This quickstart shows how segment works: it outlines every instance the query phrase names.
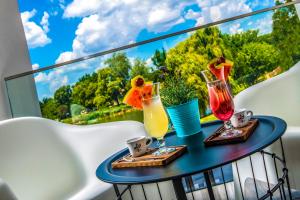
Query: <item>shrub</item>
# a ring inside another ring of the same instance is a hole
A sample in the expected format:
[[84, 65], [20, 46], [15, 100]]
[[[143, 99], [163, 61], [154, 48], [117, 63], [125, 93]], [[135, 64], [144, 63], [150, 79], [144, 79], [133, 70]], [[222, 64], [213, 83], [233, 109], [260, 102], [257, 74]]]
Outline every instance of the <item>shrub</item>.
[[191, 86], [185, 83], [185, 81], [181, 79], [173, 77], [168, 77], [165, 81], [161, 88], [160, 93], [163, 104], [167, 107], [178, 105], [185, 103], [195, 98], [197, 98], [197, 95], [195, 89]]

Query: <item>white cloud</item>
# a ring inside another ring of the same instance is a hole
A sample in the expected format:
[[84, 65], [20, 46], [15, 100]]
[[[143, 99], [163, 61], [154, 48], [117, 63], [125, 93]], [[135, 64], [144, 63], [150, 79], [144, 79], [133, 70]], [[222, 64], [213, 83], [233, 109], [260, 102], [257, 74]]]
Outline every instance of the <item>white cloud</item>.
[[99, 15], [94, 14], [88, 17], [83, 18], [82, 22], [79, 24], [77, 29], [75, 33], [76, 35], [72, 45], [73, 51], [79, 54], [85, 54], [94, 52], [101, 49], [107, 49], [107, 48], [119, 45], [123, 38], [128, 38], [130, 37], [126, 29], [119, 29], [120, 27], [112, 25], [109, 21], [103, 21]]
[[49, 32], [49, 23], [48, 18], [49, 20], [49, 15], [46, 11], [45, 13], [44, 11], [42, 19], [40, 23], [41, 24], [43, 28], [46, 33]]
[[21, 13], [21, 14], [22, 21], [29, 21], [29, 19], [33, 17], [33, 15], [34, 17], [37, 11], [34, 9], [31, 11], [26, 11]]
[[37, 74], [34, 78], [35, 78], [35, 82], [37, 83], [44, 82], [48, 81], [48, 77], [47, 76], [44, 72], [41, 72]]
[[166, 31], [175, 25], [184, 22], [184, 18], [181, 13], [184, 11], [184, 7], [188, 4], [196, 3], [193, 1], [188, 2], [183, 2], [179, 0], [168, 0], [164, 2], [143, 1], [133, 0], [102, 0], [90, 0], [88, 5], [85, 0], [75, 0], [68, 4], [64, 13], [64, 18], [77, 17], [83, 17], [77, 28], [72, 46], [72, 56], [68, 52], [68, 56], [75, 57], [82, 56], [104, 50], [135, 42], [137, 37], [141, 30], [146, 29], [151, 32], [161, 32]]
[[52, 95], [60, 86], [67, 85], [69, 80], [67, 75], [70, 71], [74, 70], [71, 66], [70, 68], [66, 67], [62, 68], [64, 69], [59, 68], [52, 71], [47, 74], [48, 73], [42, 72], [38, 73], [35, 77], [35, 81], [36, 83], [45, 84], [49, 84], [49, 90]]
[[39, 68], [40, 67], [38, 63], [36, 63], [32, 65], [32, 69], [35, 70]]
[[148, 14], [147, 19], [147, 28], [149, 31], [158, 32], [166, 31], [167, 30], [173, 26], [180, 23], [184, 22], [184, 20], [181, 15], [181, 9], [182, 7], [180, 6], [177, 8], [170, 4], [166, 3], [163, 3], [159, 6], [154, 6]]
[[[177, 24], [183, 23], [187, 19], [193, 19], [197, 20], [197, 25], [202, 25], [205, 23], [222, 19], [243, 13], [250, 12], [251, 8], [246, 4], [246, 0], [213, 0], [197, 0], [185, 1], [175, 0], [155, 1], [146, 0], [142, 1], [134, 0], [89, 0], [88, 4], [85, 0], [74, 0], [66, 6], [63, 16], [66, 18], [81, 17], [82, 19], [77, 28], [72, 46], [72, 51], [66, 55], [73, 58], [120, 46], [131, 43], [136, 40], [137, 36], [141, 31], [146, 29], [150, 32], [163, 32], [168, 30]], [[184, 11], [187, 5], [191, 5], [196, 3], [201, 8], [201, 12], [197, 12], [192, 10]], [[66, 57], [65, 52], [59, 57]]]
[[258, 30], [259, 28], [259, 34], [266, 34], [272, 32], [272, 26], [273, 24], [272, 15], [271, 13], [266, 16], [261, 17], [260, 19], [255, 22], [255, 28], [256, 26]]
[[149, 57], [146, 61], [147, 66], [153, 66], [153, 63], [151, 57]]
[[87, 60], [85, 61], [73, 64], [66, 65], [58, 68], [56, 68], [47, 73], [46, 72], [42, 72], [38, 73], [37, 74], [34, 78], [36, 83], [42, 84], [46, 85], [49, 89], [50, 94], [52, 94], [60, 87], [66, 85], [71, 85], [75, 83], [73, 82], [78, 80], [73, 78], [75, 72], [79, 77], [83, 74], [93, 71], [95, 70], [93, 69], [98, 67], [96, 66], [103, 66], [103, 63], [102, 58], [97, 58], [95, 59]]
[[62, 86], [67, 85], [69, 80], [68, 81], [68, 76], [55, 71], [53, 72], [49, 72], [51, 73], [47, 74], [43, 72], [38, 73], [35, 77], [35, 82], [37, 83], [41, 83], [43, 84], [48, 83], [49, 85], [49, 90], [51, 94], [54, 94], [55, 91]]
[[[122, 1], [118, 0], [91, 0], [87, 3], [86, 4], [86, 0], [74, 0], [69, 4], [68, 4], [66, 8], [64, 13], [64, 17], [68, 18], [69, 17], [83, 17], [88, 16], [92, 14], [99, 13], [101, 13], [101, 15], [104, 15], [111, 12], [111, 11], [119, 6], [123, 3]], [[129, 2], [128, 0], [129, 4], [130, 4], [138, 2], [137, 0]], [[124, 1], [126, 5], [126, 3], [128, 1]]]
[[59, 88], [62, 86], [67, 85], [68, 83], [68, 77], [69, 76], [65, 75], [61, 77], [57, 77], [56, 79], [52, 80], [52, 82], [50, 84], [50, 89], [53, 93], [54, 92]]
[[67, 51], [69, 52], [64, 52], [60, 54], [58, 58], [56, 59], [55, 63], [60, 63], [72, 60], [76, 58], [76, 55], [72, 52], [71, 52]]
[[[143, 28], [153, 32], [166, 31], [175, 25], [184, 21], [183, 15], [182, 17], [180, 12], [183, 12], [186, 2], [168, 0], [163, 3], [154, 3], [151, 1], [125, 0], [114, 0], [116, 1], [106, 0], [101, 1], [97, 0], [91, 0], [88, 4], [83, 0], [75, 0], [65, 7], [64, 18], [77, 17], [83, 17], [77, 28], [73, 42], [71, 51], [64, 52], [60, 54], [55, 63], [60, 63], [103, 50], [135, 42], [139, 33]], [[95, 68], [96, 70], [103, 67], [103, 63], [99, 63]], [[72, 70], [78, 70], [74, 66]], [[67, 71], [70, 73], [71, 69]]]
[[186, 12], [185, 17], [187, 19], [196, 19], [200, 17], [201, 16], [200, 12], [195, 12], [194, 10], [190, 9]]
[[26, 11], [22, 13], [21, 12], [21, 16], [27, 41], [29, 48], [43, 47], [51, 42], [51, 40], [52, 39], [48, 38], [47, 33], [49, 30], [48, 24], [48, 20], [49, 16], [47, 18], [45, 15], [46, 11], [44, 14], [42, 21], [45, 24], [42, 24], [43, 28], [32, 21], [29, 20], [36, 15], [36, 10], [34, 9], [31, 11]]
[[132, 65], [134, 65], [135, 61], [136, 58], [134, 57], [128, 57], [129, 63]]
[[201, 9], [200, 16], [199, 15], [195, 15], [195, 20], [197, 20], [197, 26], [223, 19], [231, 17], [245, 13], [251, 12], [252, 10], [249, 5], [248, 5], [246, 0], [213, 0], [215, 1], [207, 0], [197, 0], [198, 4], [198, 5]]
[[94, 72], [98, 72], [98, 70], [104, 68], [108, 66], [105, 64], [105, 61], [112, 56], [109, 54], [107, 54], [105, 55], [97, 58], [99, 59], [101, 59], [96, 62], [100, 64], [95, 65], [94, 69], [95, 68]]
[[239, 23], [235, 23], [237, 24], [233, 24], [229, 29], [229, 32], [232, 34], [241, 33], [243, 30], [243, 28], [241, 28], [241, 24]]

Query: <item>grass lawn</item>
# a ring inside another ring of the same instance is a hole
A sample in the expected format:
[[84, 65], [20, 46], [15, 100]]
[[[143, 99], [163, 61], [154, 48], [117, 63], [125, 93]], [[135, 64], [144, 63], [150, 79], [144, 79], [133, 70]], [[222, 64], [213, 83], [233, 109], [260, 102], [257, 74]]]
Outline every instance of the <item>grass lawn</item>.
[[112, 120], [111, 118], [122, 115], [126, 114], [126, 112], [130, 111], [133, 109], [128, 106], [124, 105], [118, 105], [120, 106], [116, 106], [104, 108], [96, 111], [92, 111], [88, 113], [82, 114], [77, 115], [70, 118], [69, 118], [62, 120], [62, 122], [71, 124], [84, 125], [91, 124], [95, 124], [108, 121], [119, 121], [116, 119], [117, 120]]

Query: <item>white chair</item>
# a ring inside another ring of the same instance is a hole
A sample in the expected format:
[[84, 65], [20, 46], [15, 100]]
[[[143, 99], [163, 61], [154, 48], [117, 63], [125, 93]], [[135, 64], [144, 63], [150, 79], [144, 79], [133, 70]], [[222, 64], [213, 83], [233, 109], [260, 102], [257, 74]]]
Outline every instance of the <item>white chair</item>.
[[[287, 130], [282, 138], [286, 160], [289, 171], [290, 183], [293, 188], [300, 189], [300, 173], [299, 169], [300, 165], [300, 158], [299, 154], [300, 150], [300, 62], [299, 62], [288, 71], [277, 76], [255, 85], [239, 93], [234, 99], [236, 108], [238, 109], [245, 108], [252, 110], [257, 115], [271, 115], [279, 117], [285, 120], [288, 126]], [[247, 178], [252, 177], [249, 158], [246, 158], [238, 162], [238, 165], [243, 191], [245, 190], [244, 185]], [[255, 178], [262, 181], [266, 181], [265, 171], [263, 169], [262, 161], [260, 155], [257, 154], [252, 157], [255, 174]], [[267, 160], [268, 176], [271, 183], [277, 182], [272, 160]], [[281, 150], [280, 143], [278, 142], [268, 147], [266, 150], [277, 154], [281, 156]], [[233, 165], [234, 177], [237, 199], [239, 199], [241, 194], [240, 193], [239, 184], [235, 165]]]
[[111, 200], [116, 198], [115, 193], [111, 185], [98, 180], [95, 174], [96, 169], [99, 164], [110, 155], [125, 147], [125, 141], [129, 138], [145, 134], [144, 128], [141, 123], [132, 121], [115, 122], [96, 125], [84, 126], [67, 125], [54, 121], [41, 118], [29, 117], [8, 120], [0, 122], [0, 178], [4, 180], [0, 182], [0, 199], [8, 199], [37, 200], [70, 199], [74, 200], [97, 199]]

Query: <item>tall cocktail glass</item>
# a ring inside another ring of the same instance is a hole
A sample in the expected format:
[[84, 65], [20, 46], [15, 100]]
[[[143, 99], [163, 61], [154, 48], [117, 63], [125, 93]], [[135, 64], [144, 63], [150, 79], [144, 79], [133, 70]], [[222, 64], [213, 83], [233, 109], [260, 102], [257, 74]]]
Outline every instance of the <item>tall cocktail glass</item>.
[[142, 99], [144, 118], [144, 125], [147, 132], [150, 136], [156, 138], [158, 142], [159, 146], [159, 148], [155, 153], [155, 155], [161, 155], [170, 152], [174, 151], [174, 148], [168, 148], [165, 146], [165, 142], [164, 137], [166, 134], [168, 130], [169, 122], [168, 117], [161, 101], [161, 99], [159, 93], [159, 87], [160, 87], [159, 83], [154, 83], [152, 86], [152, 93], [149, 98], [149, 94], [145, 96], [147, 96], [148, 97]]
[[225, 129], [221, 134], [221, 136], [225, 137], [229, 137], [237, 135], [241, 133], [241, 131], [234, 129], [230, 121], [230, 119], [232, 116], [234, 112], [234, 104], [232, 96], [225, 81], [225, 79], [220, 80], [213, 74], [208, 70], [206, 70], [201, 72], [204, 77], [206, 81], [209, 95], [209, 101], [210, 107], [214, 115], [219, 119], [223, 121], [224, 121], [224, 125]]

